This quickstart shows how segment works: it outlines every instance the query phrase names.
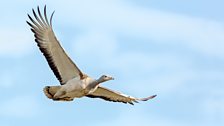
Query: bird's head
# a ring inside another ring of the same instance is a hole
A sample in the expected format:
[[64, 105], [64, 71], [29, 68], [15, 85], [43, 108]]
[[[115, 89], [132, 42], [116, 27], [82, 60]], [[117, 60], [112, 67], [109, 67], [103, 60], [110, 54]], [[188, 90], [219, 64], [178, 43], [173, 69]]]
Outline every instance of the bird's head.
[[114, 78], [110, 76], [107, 75], [103, 75], [98, 79], [100, 83], [111, 80], [114, 80]]

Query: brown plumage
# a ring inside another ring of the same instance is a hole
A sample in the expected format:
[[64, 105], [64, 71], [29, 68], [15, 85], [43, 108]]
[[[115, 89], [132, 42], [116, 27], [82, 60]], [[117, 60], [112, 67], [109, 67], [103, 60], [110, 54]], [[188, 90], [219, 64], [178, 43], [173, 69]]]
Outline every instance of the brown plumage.
[[[69, 80], [78, 76], [83, 79], [83, 74], [79, 69], [72, 61], [67, 55], [64, 50], [61, 46], [56, 37], [54, 34], [52, 27], [52, 20], [54, 12], [51, 15], [50, 22], [49, 24], [46, 12], [46, 5], [44, 8], [44, 18], [42, 17], [39, 7], [37, 7], [39, 18], [37, 15], [34, 10], [35, 9], [32, 9], [34, 17], [35, 17], [36, 21], [28, 14], [28, 16], [30, 20], [33, 24], [27, 21], [27, 22], [31, 27], [31, 31], [34, 33], [35, 39], [39, 48], [45, 57], [50, 67], [54, 73], [55, 75], [62, 85], [66, 83]], [[74, 72], [66, 72], [66, 70], [74, 70]]]

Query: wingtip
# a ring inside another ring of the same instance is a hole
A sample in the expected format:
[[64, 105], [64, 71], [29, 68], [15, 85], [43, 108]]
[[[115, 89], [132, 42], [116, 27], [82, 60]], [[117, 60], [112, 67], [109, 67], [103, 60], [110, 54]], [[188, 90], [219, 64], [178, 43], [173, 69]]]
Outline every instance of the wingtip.
[[131, 105], [134, 106], [134, 103], [132, 102], [127, 102]]
[[52, 19], [54, 15], [55, 11], [56, 10], [54, 10], [51, 15], [50, 20], [50, 24], [52, 27]]
[[34, 7], [33, 9], [32, 7], [32, 12], [35, 13]]
[[38, 4], [37, 8], [38, 12], [40, 12], [40, 8]]
[[151, 96], [150, 96], [146, 98], [138, 99], [141, 101], [147, 101], [147, 100], [155, 98], [157, 95], [153, 95]]
[[153, 98], [157, 96], [158, 95], [155, 95], [151, 96], [151, 98]]

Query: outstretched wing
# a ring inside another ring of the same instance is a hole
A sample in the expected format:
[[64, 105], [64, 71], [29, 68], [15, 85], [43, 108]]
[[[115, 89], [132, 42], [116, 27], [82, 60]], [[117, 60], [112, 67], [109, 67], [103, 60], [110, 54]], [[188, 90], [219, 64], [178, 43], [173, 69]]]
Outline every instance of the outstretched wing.
[[66, 83], [69, 80], [73, 78], [78, 77], [83, 78], [84, 76], [82, 72], [79, 69], [72, 61], [65, 52], [61, 46], [54, 33], [52, 27], [52, 19], [54, 12], [52, 14], [50, 18], [50, 23], [48, 20], [46, 12], [46, 5], [44, 8], [44, 18], [42, 15], [38, 6], [37, 8], [38, 14], [32, 9], [34, 17], [36, 17], [34, 19], [28, 14], [29, 20], [30, 18], [31, 23], [27, 21], [27, 22], [31, 27], [31, 31], [34, 33], [35, 39], [39, 48], [45, 57], [50, 67], [54, 73], [55, 75], [62, 85]]
[[139, 101], [146, 101], [155, 97], [157, 96], [155, 95], [145, 98], [140, 98], [142, 99], [131, 97], [133, 96], [130, 96], [117, 92], [111, 90], [104, 87], [99, 86], [96, 91], [95, 91], [92, 93], [88, 95], [87, 96], [87, 97], [94, 98], [101, 98], [105, 100], [115, 102], [119, 102], [128, 103], [134, 105], [134, 104], [133, 102], [139, 103], [137, 102]]

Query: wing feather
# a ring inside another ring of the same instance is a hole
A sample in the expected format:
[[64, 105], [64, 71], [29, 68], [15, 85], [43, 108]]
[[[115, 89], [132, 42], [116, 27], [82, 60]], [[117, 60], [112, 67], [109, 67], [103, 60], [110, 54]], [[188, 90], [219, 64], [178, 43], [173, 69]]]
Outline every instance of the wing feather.
[[50, 23], [49, 23], [46, 12], [46, 5], [44, 8], [44, 18], [42, 15], [38, 6], [37, 9], [38, 13], [37, 14], [33, 8], [32, 11], [34, 16], [34, 20], [28, 13], [28, 18], [29, 18], [31, 22], [26, 21], [31, 28], [31, 31], [34, 33], [35, 39], [39, 48], [45, 57], [50, 67], [61, 84], [64, 84], [69, 80], [76, 77], [83, 78], [83, 74], [71, 59], [67, 55], [57, 39], [52, 28], [52, 20], [54, 12], [51, 15], [50, 19]]
[[134, 105], [134, 101], [136, 103], [138, 103], [138, 101], [146, 101], [155, 97], [157, 96], [155, 95], [145, 98], [141, 98], [141, 99], [126, 95], [119, 92], [113, 91], [104, 87], [100, 86], [94, 91], [94, 92], [88, 95], [87, 96], [87, 97], [94, 98], [100, 98], [108, 101], [117, 102], [128, 103], [132, 105]]

